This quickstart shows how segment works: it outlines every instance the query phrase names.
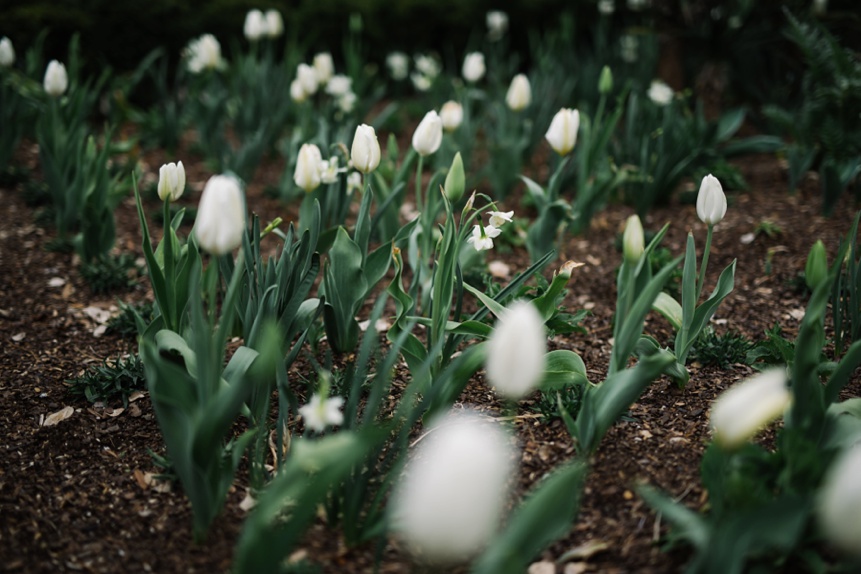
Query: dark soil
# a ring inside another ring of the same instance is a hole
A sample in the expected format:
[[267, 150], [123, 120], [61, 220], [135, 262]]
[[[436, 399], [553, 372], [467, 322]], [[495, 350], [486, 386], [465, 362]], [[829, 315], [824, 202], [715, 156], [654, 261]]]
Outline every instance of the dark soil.
[[[136, 351], [135, 341], [110, 334], [94, 335], [97, 324], [83, 310], [88, 307], [109, 309], [119, 301], [138, 301], [150, 297], [145, 279], [134, 290], [96, 298], [81, 280], [71, 255], [46, 250], [54, 232], [34, 223], [38, 209], [25, 206], [23, 185], [0, 187], [0, 339], [3, 349], [0, 375], [0, 566], [14, 572], [227, 572], [245, 514], [240, 508], [248, 483], [239, 478], [205, 543], [192, 542], [190, 506], [178, 485], [152, 480], [159, 472], [149, 452], [164, 454], [164, 447], [150, 401], [145, 391], [128, 404], [93, 404], [69, 394], [65, 381], [104, 359]], [[754, 372], [743, 363], [724, 369], [692, 363], [690, 384], [682, 391], [667, 380], [656, 381], [624, 419], [612, 428], [594, 459], [580, 515], [567, 536], [545, 552], [542, 558], [552, 561], [575, 547], [583, 551], [564, 572], [674, 572], [682, 569], [688, 556], [682, 551], [664, 553], [659, 539], [667, 530], [634, 491], [637, 482], [648, 482], [696, 509], [707, 500], [699, 481], [699, 460], [709, 436], [708, 411], [712, 400], [728, 386]], [[785, 172], [774, 157], [762, 156], [739, 163], [751, 190], [731, 194], [726, 218], [715, 228], [708, 291], [723, 267], [738, 258], [735, 289], [718, 311], [713, 325], [719, 334], [733, 329], [754, 340], [762, 339], [764, 330], [779, 321], [788, 337], [794, 336], [807, 299], [797, 280], [813, 241], [823, 239], [832, 258], [850, 225], [854, 209], [847, 197], [828, 220], [820, 215], [818, 184], [811, 176], [796, 195], [787, 194]], [[590, 309], [585, 335], [557, 336], [551, 345], [575, 350], [584, 358], [592, 381], [602, 380], [608, 362], [615, 295], [615, 272], [620, 260], [614, 240], [631, 208], [613, 205], [597, 217], [587, 235], [567, 238], [558, 264], [569, 258], [586, 264], [575, 271], [565, 303], [569, 310]], [[573, 444], [562, 423], [534, 414], [535, 395], [521, 402], [515, 422], [522, 450], [521, 492], [573, 453]], [[372, 572], [374, 547], [349, 548], [322, 523], [313, 526], [299, 552], [327, 572]], [[687, 231], [692, 230], [701, 247], [706, 233], [692, 205], [674, 204], [653, 210], [645, 224], [650, 231], [672, 222], [663, 245], [681, 255]], [[267, 221], [279, 215], [289, 222], [299, 209], [265, 197], [262, 189], [279, 181], [280, 166], [270, 165], [260, 169], [249, 191], [249, 207]], [[118, 209], [118, 250], [140, 253], [140, 232], [131, 198]], [[497, 415], [498, 407], [480, 372], [459, 401]], [[382, 572], [410, 572], [415, 568], [392, 540], [383, 555]], [[194, 206], [207, 176], [202, 162], [188, 161], [187, 203]], [[490, 254], [518, 270], [526, 265], [525, 251], [498, 249]], [[662, 318], [650, 315], [645, 331], [671, 345], [671, 332]], [[55, 426], [40, 426], [45, 417], [71, 405], [73, 414]], [[750, 244], [741, 242], [766, 221], [780, 230], [772, 236], [760, 232]], [[36, 169], [34, 149], [22, 148], [19, 164]], [[165, 158], [146, 157], [150, 179]], [[158, 203], [148, 203], [148, 213], [158, 213]], [[501, 206], [518, 210], [511, 201]]]

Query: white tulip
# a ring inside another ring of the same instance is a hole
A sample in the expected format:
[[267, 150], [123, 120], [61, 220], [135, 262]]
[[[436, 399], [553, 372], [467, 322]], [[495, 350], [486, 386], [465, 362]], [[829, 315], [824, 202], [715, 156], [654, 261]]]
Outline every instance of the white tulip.
[[43, 82], [45, 91], [52, 97], [58, 97], [64, 94], [68, 86], [68, 77], [65, 66], [56, 60], [51, 60], [47, 67]]
[[342, 424], [344, 419], [341, 409], [344, 403], [344, 398], [337, 396], [325, 399], [318, 394], [314, 394], [309, 402], [298, 409], [306, 427], [319, 432], [324, 431], [327, 426], [336, 426]]
[[504, 36], [508, 29], [509, 21], [507, 13], [497, 10], [487, 12], [486, 17], [486, 23], [488, 30], [488, 38], [492, 41], [498, 41]]
[[282, 35], [284, 27], [282, 15], [278, 10], [270, 9], [265, 13], [265, 17], [267, 34], [270, 38], [275, 38]]
[[615, 4], [614, 0], [599, 0], [598, 5], [598, 12], [604, 15], [608, 15], [612, 14], [615, 10]]
[[320, 82], [320, 78], [316, 68], [303, 63], [300, 63], [297, 68], [297, 75], [296, 77], [305, 95], [310, 96], [316, 93]]
[[792, 398], [787, 382], [786, 369], [781, 367], [768, 370], [733, 386], [719, 396], [712, 406], [710, 418], [716, 442], [726, 449], [733, 449], [739, 447], [766, 425], [784, 413]]
[[509, 108], [514, 111], [521, 111], [530, 105], [532, 96], [530, 83], [527, 77], [523, 74], [518, 74], [513, 78], [506, 96], [506, 103]]
[[185, 55], [188, 60], [188, 70], [196, 74], [208, 69], [219, 69], [223, 68], [225, 64], [222, 58], [220, 44], [216, 38], [210, 34], [206, 34], [191, 41], [185, 51]]
[[305, 92], [300, 81], [297, 77], [291, 82], [290, 87], [290, 96], [293, 101], [297, 103], [304, 102], [308, 96]]
[[673, 99], [675, 94], [672, 88], [662, 81], [656, 79], [651, 82], [650, 87], [647, 92], [647, 96], [655, 103], [662, 106], [670, 103]]
[[545, 370], [547, 346], [544, 322], [539, 312], [531, 302], [519, 300], [510, 305], [499, 319], [487, 342], [487, 353], [486, 366], [487, 378], [500, 394], [512, 400], [518, 400], [533, 390], [541, 380]]
[[484, 76], [486, 69], [484, 55], [479, 52], [473, 52], [466, 55], [462, 67], [462, 76], [469, 82], [477, 82]]
[[257, 9], [252, 9], [247, 14], [245, 19], [243, 31], [246, 38], [251, 42], [255, 42], [268, 33], [268, 27], [266, 19], [263, 13]]
[[345, 113], [349, 113], [353, 111], [357, 98], [356, 94], [350, 91], [338, 97], [337, 104], [339, 109]]
[[334, 97], [339, 97], [351, 92], [352, 80], [350, 77], [339, 74], [331, 77], [325, 88], [326, 93]]
[[861, 447], [854, 445], [834, 462], [826, 475], [820, 490], [817, 508], [818, 519], [827, 538], [836, 546], [848, 553], [856, 556], [861, 555], [861, 483], [858, 478], [861, 474]]
[[3, 37], [0, 41], [0, 67], [8, 67], [15, 63], [15, 52], [11, 40], [7, 37]]
[[473, 229], [472, 235], [467, 238], [467, 243], [472, 244], [476, 251], [488, 250], [493, 248], [493, 239], [501, 234], [501, 230], [492, 225], [483, 226], [479, 224], [476, 224]]
[[310, 193], [320, 185], [321, 181], [321, 173], [320, 166], [323, 161], [321, 153], [317, 145], [307, 143], [302, 145], [299, 151], [293, 177], [295, 183], [299, 187]]
[[719, 180], [709, 173], [703, 179], [697, 196], [696, 211], [700, 220], [708, 225], [713, 225], [722, 220], [725, 215], [727, 207], [726, 197], [723, 191]]
[[571, 152], [576, 143], [579, 126], [579, 111], [575, 109], [562, 108], [556, 113], [552, 120], [545, 137], [553, 149], [560, 155], [564, 156]]
[[393, 52], [388, 54], [386, 61], [386, 65], [393, 79], [399, 81], [405, 79], [409, 73], [409, 59], [407, 55], [402, 52]]
[[379, 165], [381, 158], [381, 149], [374, 128], [365, 124], [361, 124], [356, 130], [351, 148], [351, 159], [354, 168], [363, 173], [367, 174], [375, 170]]
[[175, 163], [170, 163], [162, 165], [159, 171], [159, 179], [157, 189], [159, 198], [163, 201], [170, 199], [170, 201], [175, 201], [181, 197], [184, 191], [186, 180], [185, 170], [182, 161]]
[[508, 494], [508, 486], [515, 469], [513, 462], [517, 455], [507, 434], [495, 423], [482, 420], [477, 414], [468, 413], [448, 416], [431, 427], [417, 448], [393, 494], [390, 508], [392, 529], [418, 554], [432, 562], [447, 563], [466, 560], [480, 551], [490, 540], [499, 527]]
[[426, 114], [415, 130], [412, 139], [412, 147], [422, 156], [427, 156], [437, 151], [441, 145], [443, 132], [442, 129], [442, 120], [436, 111], [432, 110]]
[[460, 103], [453, 101], [448, 101], [441, 107], [440, 114], [443, 128], [447, 131], [452, 131], [457, 129], [461, 124], [463, 120], [463, 107]]
[[623, 235], [623, 252], [625, 260], [631, 264], [636, 264], [644, 252], [645, 245], [644, 230], [640, 218], [636, 215], [632, 215], [628, 218]]
[[326, 84], [334, 74], [334, 64], [333, 59], [330, 53], [325, 52], [323, 53], [319, 53], [314, 56], [313, 62], [313, 66], [317, 73], [317, 77], [320, 83]]
[[198, 244], [207, 252], [217, 255], [227, 254], [240, 245], [246, 229], [246, 225], [242, 193], [239, 182], [233, 177], [225, 175], [217, 175], [210, 178], [202, 193], [198, 209], [194, 230]]

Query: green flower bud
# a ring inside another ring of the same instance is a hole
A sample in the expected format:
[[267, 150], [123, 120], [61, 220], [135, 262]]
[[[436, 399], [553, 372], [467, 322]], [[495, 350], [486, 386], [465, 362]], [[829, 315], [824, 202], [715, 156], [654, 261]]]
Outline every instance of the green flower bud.
[[459, 151], [455, 156], [450, 167], [444, 183], [444, 191], [446, 196], [452, 204], [457, 203], [463, 196], [465, 189], [465, 175], [463, 161]]
[[828, 271], [827, 266], [827, 257], [825, 247], [822, 241], [818, 240], [811, 249], [805, 267], [805, 279], [809, 288], [813, 290], [827, 278]]
[[633, 215], [628, 218], [623, 235], [623, 252], [625, 261], [635, 265], [644, 252], [645, 243], [644, 232], [641, 221], [637, 215]]
[[599, 92], [604, 95], [608, 94], [612, 91], [613, 85], [613, 78], [612, 73], [609, 66], [604, 66], [601, 72], [599, 79]]

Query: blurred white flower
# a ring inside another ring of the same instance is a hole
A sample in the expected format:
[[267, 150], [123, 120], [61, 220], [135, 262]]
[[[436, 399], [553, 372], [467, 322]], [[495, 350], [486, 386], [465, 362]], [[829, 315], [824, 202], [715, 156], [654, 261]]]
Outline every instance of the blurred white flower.
[[293, 101], [297, 103], [303, 102], [307, 99], [307, 95], [304, 90], [301, 83], [297, 77], [291, 82], [290, 87], [290, 96]]
[[157, 189], [159, 198], [163, 201], [169, 199], [174, 202], [181, 197], [184, 191], [186, 180], [185, 170], [182, 161], [175, 163], [170, 163], [162, 165], [159, 171], [159, 177]]
[[484, 55], [479, 52], [473, 52], [466, 55], [462, 67], [462, 77], [469, 82], [477, 82], [484, 76], [486, 69]]
[[783, 414], [791, 402], [792, 396], [787, 385], [787, 374], [785, 368], [781, 367], [765, 371], [731, 387], [717, 398], [711, 409], [710, 420], [717, 444], [730, 450], [739, 447], [766, 425]]
[[320, 81], [317, 69], [304, 63], [300, 63], [297, 67], [297, 73], [296, 78], [306, 96], [310, 96], [315, 94], [318, 88]]
[[343, 414], [340, 409], [343, 407], [344, 399], [338, 396], [324, 399], [318, 394], [314, 394], [307, 404], [299, 408], [299, 413], [304, 421], [306, 427], [321, 433], [328, 425], [336, 426], [342, 424], [344, 419]]
[[509, 23], [509, 19], [507, 13], [497, 10], [487, 12], [486, 17], [486, 23], [488, 30], [488, 39], [491, 41], [498, 41], [504, 36], [508, 29]]
[[351, 91], [352, 79], [345, 75], [338, 74], [331, 77], [325, 88], [326, 93], [334, 97], [340, 97]]
[[217, 255], [223, 255], [229, 253], [241, 244], [246, 225], [242, 193], [238, 180], [231, 176], [217, 175], [210, 178], [203, 191], [198, 208], [194, 229], [195, 236], [199, 245], [208, 252]]
[[701, 221], [709, 225], [713, 225], [722, 220], [725, 215], [727, 207], [727, 201], [719, 180], [709, 173], [703, 179], [698, 193], [696, 207], [697, 214]]
[[345, 93], [338, 98], [337, 103], [339, 109], [345, 113], [349, 113], [353, 111], [357, 98], [356, 94], [350, 91]]
[[634, 63], [638, 60], [639, 50], [639, 39], [634, 34], [625, 34], [620, 37], [621, 55], [622, 60], [630, 64]]
[[334, 75], [334, 63], [331, 54], [327, 52], [315, 54], [313, 61], [313, 67], [317, 73], [317, 78], [319, 82], [324, 84], [328, 82], [330, 78]]
[[8, 67], [15, 63], [15, 53], [13, 45], [11, 41], [8, 37], [3, 37], [0, 41], [0, 67]]
[[65, 66], [56, 60], [51, 60], [47, 67], [43, 82], [46, 93], [53, 97], [58, 97], [64, 94], [68, 86], [68, 77]]
[[575, 109], [562, 108], [555, 114], [545, 135], [546, 140], [557, 153], [562, 156], [567, 155], [574, 147], [576, 143], [579, 126], [579, 111]]
[[599, 0], [598, 5], [598, 9], [599, 13], [606, 15], [612, 14], [615, 10], [615, 4], [614, 0]]
[[487, 353], [486, 366], [487, 378], [500, 394], [512, 400], [518, 400], [532, 391], [541, 380], [544, 374], [546, 360], [547, 344], [544, 322], [539, 312], [531, 302], [519, 300], [511, 304], [499, 319], [487, 342]]
[[501, 230], [491, 225], [483, 226], [477, 223], [474, 228], [471, 236], [467, 238], [467, 243], [472, 244], [476, 251], [488, 250], [493, 248], [493, 239], [501, 234]]
[[400, 81], [406, 78], [409, 73], [409, 59], [407, 55], [402, 52], [395, 51], [388, 54], [386, 61], [386, 65], [392, 78], [395, 80]]
[[347, 193], [352, 193], [358, 191], [362, 191], [362, 174], [357, 171], [353, 171], [348, 175], [347, 180]]
[[499, 228], [503, 226], [506, 222], [512, 222], [514, 211], [503, 212], [497, 211], [488, 211], [489, 219], [489, 224], [494, 227]]
[[828, 0], [813, 0], [812, 10], [814, 14], [818, 14], [819, 15], [824, 14], [827, 10]]
[[217, 39], [211, 34], [205, 34], [191, 41], [186, 48], [184, 53], [187, 60], [187, 66], [190, 72], [197, 74], [205, 70], [217, 69], [221, 69], [226, 65], [221, 55], [221, 48]]
[[432, 80], [438, 76], [440, 72], [440, 65], [434, 57], [429, 55], [417, 55], [414, 59], [416, 70], [427, 77]]
[[381, 158], [381, 151], [378, 139], [373, 127], [365, 124], [362, 124], [357, 127], [351, 147], [351, 160], [354, 168], [363, 173], [367, 174], [375, 170], [379, 165]]
[[247, 14], [245, 19], [243, 31], [246, 38], [251, 42], [255, 42], [268, 33], [268, 25], [264, 15], [259, 9], [252, 9]]
[[861, 480], [861, 447], [856, 444], [840, 455], [828, 471], [819, 492], [817, 503], [817, 516], [827, 538], [836, 546], [845, 552], [856, 556], [861, 555]]
[[426, 156], [432, 154], [438, 150], [442, 141], [442, 121], [436, 110], [430, 110], [423, 118], [417, 127], [412, 138], [412, 147], [422, 156]]
[[530, 105], [532, 96], [530, 83], [526, 75], [522, 74], [517, 74], [512, 80], [506, 96], [506, 103], [509, 108], [514, 111], [521, 111]]
[[648, 6], [650, 0], [627, 0], [627, 7], [633, 11], [639, 11], [643, 9]]
[[265, 13], [265, 17], [267, 34], [270, 38], [276, 38], [282, 35], [284, 27], [282, 15], [277, 9], [270, 9]]
[[427, 76], [418, 72], [413, 72], [410, 76], [411, 81], [415, 89], [420, 92], [425, 92], [429, 90], [433, 81]]
[[478, 553], [489, 541], [500, 525], [517, 454], [507, 434], [495, 423], [482, 421], [477, 414], [463, 413], [446, 417], [432, 426], [419, 444], [394, 491], [390, 507], [392, 528], [414, 551], [432, 562], [441, 563], [463, 561]]
[[661, 80], [655, 79], [651, 83], [647, 93], [648, 97], [655, 103], [659, 105], [667, 105], [674, 99], [674, 92], [671, 87]]
[[297, 186], [310, 193], [320, 185], [322, 179], [320, 166], [323, 162], [320, 150], [317, 145], [305, 143], [301, 146], [297, 158], [293, 179]]
[[456, 130], [461, 125], [463, 118], [463, 108], [460, 103], [453, 101], [447, 101], [442, 107], [440, 111], [440, 116], [444, 130], [449, 131]]

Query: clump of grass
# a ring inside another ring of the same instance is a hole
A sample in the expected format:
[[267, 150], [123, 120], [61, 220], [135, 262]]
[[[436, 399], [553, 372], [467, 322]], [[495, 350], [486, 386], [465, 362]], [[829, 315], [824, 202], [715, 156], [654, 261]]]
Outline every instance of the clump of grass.
[[79, 272], [94, 294], [99, 295], [119, 291], [129, 290], [136, 285], [136, 281], [140, 271], [135, 261], [135, 257], [129, 253], [123, 253], [115, 257], [107, 256], [98, 258], [91, 262], [80, 263]]
[[546, 422], [558, 418], [562, 418], [559, 408], [559, 403], [561, 400], [561, 405], [572, 418], [576, 418], [579, 412], [581, 405], [583, 393], [583, 389], [578, 385], [572, 385], [561, 389], [545, 391], [541, 391], [539, 398], [533, 404], [530, 408], [532, 411], [542, 415]]
[[143, 362], [137, 354], [105, 360], [103, 364], [90, 366], [84, 373], [77, 377], [66, 381], [70, 394], [84, 396], [89, 402], [108, 402], [117, 398], [121, 399], [125, 407], [128, 403], [128, 398], [134, 391], [145, 390], [146, 384]]
[[131, 338], [137, 336], [138, 332], [135, 317], [136, 312], [141, 317], [147, 325], [152, 321], [154, 312], [154, 303], [151, 301], [146, 301], [131, 305], [120, 302], [120, 308], [121, 310], [119, 314], [109, 319], [107, 326], [107, 332], [114, 333], [126, 338]]
[[700, 364], [717, 366], [721, 368], [727, 368], [734, 364], [743, 363], [748, 363], [748, 354], [755, 347], [755, 343], [739, 332], [731, 330], [722, 335], [717, 334], [711, 329], [707, 329], [701, 333], [695, 344], [690, 358], [697, 360]]

